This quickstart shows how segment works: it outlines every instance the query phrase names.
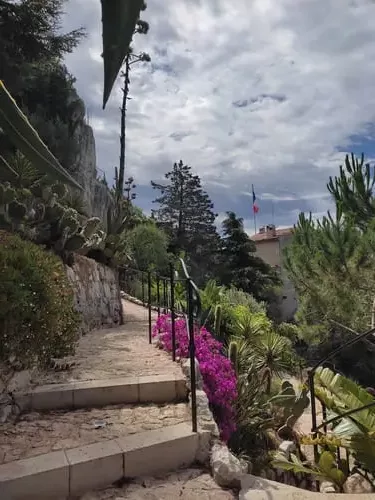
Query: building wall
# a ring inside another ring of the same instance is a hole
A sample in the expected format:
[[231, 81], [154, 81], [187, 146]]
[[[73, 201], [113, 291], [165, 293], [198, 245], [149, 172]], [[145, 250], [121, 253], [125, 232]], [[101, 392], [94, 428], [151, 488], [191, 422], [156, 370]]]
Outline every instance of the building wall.
[[292, 320], [297, 310], [297, 299], [295, 290], [293, 284], [288, 278], [287, 274], [283, 265], [283, 258], [282, 254], [283, 250], [290, 240], [291, 235], [284, 236], [280, 236], [276, 239], [264, 240], [260, 242], [256, 242], [257, 254], [260, 257], [267, 263], [272, 266], [279, 266], [280, 274], [283, 284], [280, 300], [280, 307], [282, 319], [284, 321]]
[[260, 242], [256, 242], [257, 255], [263, 259], [267, 263], [272, 266], [281, 266], [281, 261], [279, 241], [277, 239], [269, 240], [264, 240]]

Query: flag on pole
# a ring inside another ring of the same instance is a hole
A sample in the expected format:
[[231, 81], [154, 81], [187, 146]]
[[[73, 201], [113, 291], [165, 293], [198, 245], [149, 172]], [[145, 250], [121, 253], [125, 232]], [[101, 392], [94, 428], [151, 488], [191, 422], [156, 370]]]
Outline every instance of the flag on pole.
[[253, 204], [253, 210], [254, 214], [258, 213], [259, 211], [259, 207], [256, 201], [256, 197], [254, 189], [254, 187], [252, 184], [252, 188]]

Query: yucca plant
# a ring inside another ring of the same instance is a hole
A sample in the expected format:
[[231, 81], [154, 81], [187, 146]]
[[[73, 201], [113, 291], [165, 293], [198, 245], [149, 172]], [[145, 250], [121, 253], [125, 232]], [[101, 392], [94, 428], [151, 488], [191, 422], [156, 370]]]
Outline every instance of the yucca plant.
[[230, 314], [231, 318], [231, 330], [235, 336], [243, 337], [249, 340], [253, 340], [271, 331], [272, 329], [272, 323], [263, 312], [257, 313], [253, 313], [245, 306], [240, 305], [233, 308]]

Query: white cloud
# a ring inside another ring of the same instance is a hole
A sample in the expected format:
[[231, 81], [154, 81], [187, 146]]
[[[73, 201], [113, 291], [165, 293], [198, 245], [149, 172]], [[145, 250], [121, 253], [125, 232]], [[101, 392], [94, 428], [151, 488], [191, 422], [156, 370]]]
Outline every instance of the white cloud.
[[[127, 168], [140, 185], [159, 178], [179, 159], [191, 165], [202, 178], [207, 189], [231, 197], [250, 190], [253, 182], [260, 198], [282, 201], [305, 201], [316, 210], [327, 204], [325, 185], [329, 176], [336, 173], [345, 153], [337, 152], [339, 145], [350, 151], [350, 135], [367, 133], [366, 124], [375, 120], [375, 94], [372, 87], [375, 77], [375, 39], [373, 35], [374, 3], [368, 0], [325, 0], [324, 4], [315, 0], [239, 0], [235, 2], [190, 0], [174, 2], [150, 0], [142, 17], [150, 23], [149, 35], [135, 37], [134, 50], [150, 52], [153, 64], [134, 67], [131, 77], [131, 100], [128, 107]], [[96, 137], [99, 167], [109, 172], [118, 161], [118, 142], [120, 91], [116, 88], [105, 112], [100, 110], [102, 82], [100, 4], [98, 0], [71, 0], [66, 21], [69, 27], [86, 24], [90, 35], [66, 62], [77, 79], [78, 90], [87, 104]]]

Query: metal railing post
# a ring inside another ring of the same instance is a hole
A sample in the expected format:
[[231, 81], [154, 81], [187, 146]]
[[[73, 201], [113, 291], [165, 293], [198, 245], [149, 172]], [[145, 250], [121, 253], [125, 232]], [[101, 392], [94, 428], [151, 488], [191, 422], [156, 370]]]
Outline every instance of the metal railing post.
[[157, 292], [157, 310], [158, 318], [160, 318], [160, 279], [158, 274], [156, 278]]
[[143, 307], [145, 304], [145, 291], [144, 274], [142, 270], [141, 272], [141, 279], [142, 301]]
[[[316, 429], [317, 429], [316, 403], [315, 399], [314, 372], [311, 370], [309, 370], [308, 375], [308, 381], [310, 392], [311, 406], [312, 428], [311, 430], [313, 439], [315, 439], [317, 435]], [[318, 463], [319, 457], [318, 451], [318, 447], [315, 443], [313, 446], [314, 452], [314, 457], [315, 463]]]
[[193, 290], [191, 280], [189, 277], [187, 280], [187, 289], [188, 295], [187, 299], [188, 305], [188, 323], [189, 343], [190, 365], [191, 391], [191, 399], [192, 421], [192, 431], [197, 433], [197, 417], [196, 394], [196, 383], [195, 360], [195, 350], [194, 327], [194, 322], [193, 299]]
[[148, 288], [148, 317], [149, 337], [149, 344], [153, 343], [152, 342], [152, 306], [151, 301], [152, 303], [151, 288], [151, 273], [149, 270], [147, 274]]
[[163, 314], [166, 314], [167, 312], [167, 283], [165, 278], [163, 278]]
[[170, 307], [171, 313], [171, 317], [172, 339], [172, 358], [174, 362], [176, 359], [176, 341], [175, 322], [175, 318], [174, 285], [174, 268], [172, 263], [170, 263], [170, 284], [171, 292], [170, 290], [171, 303]]

